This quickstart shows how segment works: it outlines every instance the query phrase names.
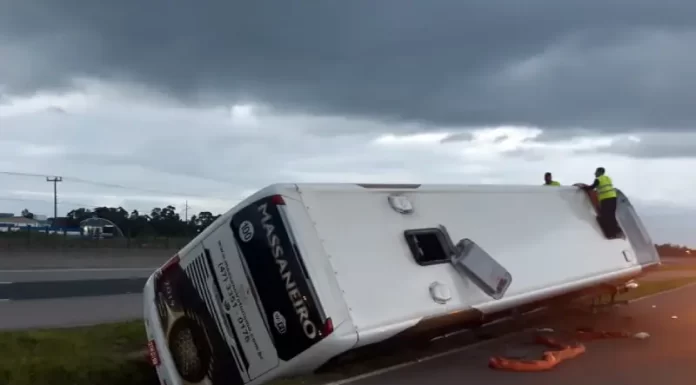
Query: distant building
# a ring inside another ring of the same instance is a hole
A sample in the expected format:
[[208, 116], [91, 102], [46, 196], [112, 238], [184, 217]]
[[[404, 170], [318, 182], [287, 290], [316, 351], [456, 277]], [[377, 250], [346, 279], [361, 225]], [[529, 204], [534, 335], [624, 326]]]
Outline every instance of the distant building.
[[26, 226], [41, 226], [43, 225], [40, 220], [27, 218], [21, 216], [17, 217], [8, 217], [0, 218], [0, 225], [5, 225]]
[[120, 228], [114, 223], [107, 219], [94, 216], [94, 217], [83, 220], [80, 224], [83, 234], [96, 239], [119, 237], [123, 237], [123, 234]]
[[31, 219], [19, 216], [20, 217], [15, 216], [11, 217], [0, 217], [0, 231], [6, 232], [9, 231], [15, 231], [21, 228], [32, 227], [41, 227], [45, 226], [45, 223], [39, 220], [35, 219]]

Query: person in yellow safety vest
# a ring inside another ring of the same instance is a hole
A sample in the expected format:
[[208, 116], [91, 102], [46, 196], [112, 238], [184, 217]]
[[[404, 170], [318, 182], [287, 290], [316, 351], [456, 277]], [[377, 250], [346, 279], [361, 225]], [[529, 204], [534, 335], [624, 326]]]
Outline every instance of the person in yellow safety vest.
[[559, 182], [555, 181], [552, 179], [552, 175], [550, 172], [546, 172], [544, 176], [545, 183], [544, 184], [544, 185], [549, 186], [561, 186], [561, 184]]
[[605, 169], [602, 167], [598, 167], [595, 172], [595, 179], [592, 184], [582, 187], [586, 190], [590, 190], [595, 189], [597, 194], [597, 199], [599, 203], [599, 212], [600, 220], [603, 221], [609, 233], [617, 237], [621, 236], [622, 232], [616, 218], [617, 198], [617, 194], [611, 178], [605, 174]]

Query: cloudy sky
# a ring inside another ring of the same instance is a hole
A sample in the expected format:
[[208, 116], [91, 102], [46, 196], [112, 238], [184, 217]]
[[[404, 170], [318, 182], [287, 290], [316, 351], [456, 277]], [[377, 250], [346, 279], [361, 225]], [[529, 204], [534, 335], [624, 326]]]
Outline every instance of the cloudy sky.
[[52, 185], [41, 175], [59, 175], [65, 178], [59, 185], [60, 215], [80, 205], [122, 205], [129, 210], [171, 204], [181, 209], [223, 211], [251, 192], [275, 181], [498, 183], [541, 184], [544, 171], [551, 171], [561, 183], [590, 182], [595, 168], [604, 165], [617, 186], [631, 196], [658, 242], [696, 243], [696, 107], [696, 4], [685, 1], [512, 0], [414, 0], [198, 1], [160, 0], [136, 1], [0, 0], [0, 212], [18, 212], [25, 207], [40, 214], [52, 214]]

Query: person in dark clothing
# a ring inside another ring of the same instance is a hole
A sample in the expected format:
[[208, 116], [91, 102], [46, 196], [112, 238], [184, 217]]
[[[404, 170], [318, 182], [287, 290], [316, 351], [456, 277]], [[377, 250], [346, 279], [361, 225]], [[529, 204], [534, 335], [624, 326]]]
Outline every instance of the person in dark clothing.
[[550, 172], [546, 172], [544, 176], [544, 185], [549, 186], [560, 186], [560, 183], [556, 181], [553, 180], [552, 175]]
[[616, 219], [617, 198], [617, 194], [612, 182], [611, 178], [606, 175], [604, 167], [598, 167], [595, 172], [595, 178], [592, 184], [582, 188], [588, 190], [596, 189], [599, 205], [599, 213], [600, 221], [611, 237], [622, 237], [622, 231]]

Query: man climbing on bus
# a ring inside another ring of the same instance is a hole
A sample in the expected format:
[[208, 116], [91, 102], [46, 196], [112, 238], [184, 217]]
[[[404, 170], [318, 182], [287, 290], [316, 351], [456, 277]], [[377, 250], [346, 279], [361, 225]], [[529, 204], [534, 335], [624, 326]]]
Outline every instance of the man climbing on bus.
[[552, 175], [550, 172], [546, 172], [544, 176], [545, 183], [544, 184], [544, 185], [549, 186], [560, 186], [560, 183], [552, 179]]
[[597, 194], [597, 198], [599, 205], [599, 219], [608, 236], [615, 238], [624, 236], [616, 219], [617, 197], [617, 193], [613, 186], [612, 179], [606, 175], [604, 167], [598, 167], [595, 172], [595, 178], [592, 184], [581, 187], [587, 191], [595, 189]]

